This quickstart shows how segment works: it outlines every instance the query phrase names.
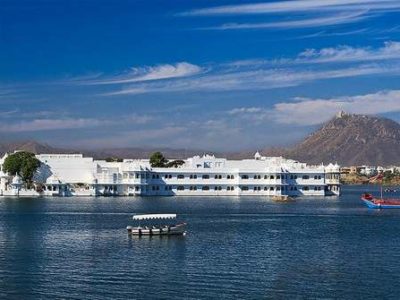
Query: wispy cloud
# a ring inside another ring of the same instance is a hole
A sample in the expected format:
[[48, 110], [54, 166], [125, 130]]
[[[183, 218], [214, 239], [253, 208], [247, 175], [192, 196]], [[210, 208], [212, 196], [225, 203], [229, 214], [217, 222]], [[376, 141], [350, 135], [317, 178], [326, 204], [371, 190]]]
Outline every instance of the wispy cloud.
[[303, 28], [319, 27], [328, 26], [342, 24], [353, 23], [370, 17], [365, 14], [365, 11], [361, 11], [361, 12], [341, 14], [336, 14], [328, 16], [320, 17], [307, 18], [303, 19], [298, 19], [287, 21], [264, 22], [260, 23], [226, 23], [218, 26], [212, 27], [207, 27], [202, 29], [221, 30], [229, 30], [252, 29], [280, 29]]
[[369, 48], [358, 48], [347, 46], [341, 46], [333, 48], [324, 48], [320, 50], [312, 49], [308, 49], [301, 53], [299, 55], [297, 62], [311, 62], [315, 63], [328, 62], [353, 61], [368, 61], [375, 60], [400, 59], [400, 43], [398, 42], [388, 41], [390, 42], [385, 42], [383, 47], [375, 49]]
[[271, 60], [257, 59], [250, 59], [218, 64], [197, 65], [186, 62], [150, 67], [146, 66], [137, 68], [125, 75], [111, 76], [96, 80], [89, 79], [80, 81], [79, 85], [112, 85], [101, 89], [100, 95], [105, 96], [128, 95], [136, 95], [152, 93], [189, 92], [216, 92], [262, 90], [296, 86], [314, 81], [372, 75], [395, 75], [400, 73], [400, 42], [394, 41], [388, 41], [378, 48], [366, 47], [355, 47], [344, 45], [319, 49], [312, 48], [306, 49], [292, 58], [283, 58]]
[[0, 111], [0, 117], [6, 117], [13, 116], [20, 111], [17, 109], [12, 109], [14, 110]]
[[48, 130], [73, 129], [88, 127], [98, 126], [101, 124], [101, 120], [81, 118], [76, 119], [70, 118], [68, 119], [36, 119], [29, 121], [23, 121], [16, 123], [3, 123], [0, 127], [0, 131], [5, 132], [28, 132]]
[[229, 114], [255, 123], [260, 122], [275, 122], [281, 124], [304, 126], [317, 125], [329, 120], [339, 111], [343, 110], [349, 113], [366, 114], [374, 115], [379, 114], [400, 112], [400, 90], [389, 90], [365, 95], [347, 96], [335, 98], [325, 99], [297, 98], [294, 101], [277, 103], [272, 108], [254, 107], [242, 107], [233, 109], [227, 113]]
[[[363, 95], [342, 97], [327, 99], [320, 99], [298, 98], [296, 102], [292, 103], [282, 103], [276, 104], [273, 111], [278, 122], [287, 124], [310, 125], [319, 124], [328, 120], [338, 111], [343, 110], [350, 113], [365, 114], [380, 114], [400, 111], [400, 90], [391, 90], [389, 91], [381, 91], [376, 93]], [[287, 114], [291, 116], [291, 119], [287, 118]]]
[[146, 124], [153, 120], [154, 117], [147, 115], [129, 114], [131, 115], [124, 115], [117, 119], [89, 118], [71, 118], [66, 117], [62, 118], [35, 118], [30, 120], [26, 120], [14, 122], [4, 122], [0, 123], [0, 132], [29, 132], [44, 131], [63, 130], [70, 129], [89, 128], [105, 126], [109, 127], [114, 126], [130, 124], [141, 125]]
[[265, 90], [277, 88], [296, 86], [309, 82], [320, 80], [382, 74], [398, 74], [400, 71], [400, 64], [390, 65], [371, 64], [367, 65], [360, 65], [352, 67], [346, 67], [331, 69], [324, 69], [304, 70], [284, 68], [260, 68], [257, 70], [248, 70], [244, 69], [224, 72], [217, 72], [213, 74], [209, 74], [194, 78], [178, 80], [165, 83], [153, 83], [129, 86], [124, 86], [118, 91], [105, 94], [108, 95], [121, 95], [145, 93], [176, 92], [195, 92], [255, 90]]
[[148, 66], [136, 68], [132, 68], [130, 71], [125, 74], [103, 79], [84, 81], [87, 84], [117, 84], [128, 83], [141, 82], [161, 80], [166, 79], [186, 77], [194, 75], [200, 73], [204, 69], [196, 65], [185, 62], [180, 62], [175, 64], [168, 64], [153, 66]]
[[400, 60], [400, 42], [394, 41], [385, 41], [382, 47], [375, 48], [369, 47], [354, 47], [346, 45], [341, 45], [334, 47], [330, 47], [319, 49], [311, 48], [307, 49], [300, 53], [294, 58], [286, 58], [271, 60], [253, 59], [234, 61], [225, 65], [238, 68], [243, 67], [249, 67], [258, 68], [268, 66], [304, 64], [336, 63], [347, 62], [351, 63], [375, 61], [391, 60], [395, 61]]
[[282, 13], [295, 12], [324, 11], [330, 11], [334, 10], [339, 11], [362, 10], [374, 10], [378, 11], [396, 9], [400, 9], [400, 3], [396, 0], [326, 0], [322, 1], [314, 0], [299, 0], [295, 1], [281, 1], [258, 3], [220, 6], [196, 9], [178, 14], [184, 16], [202, 16], [225, 15], [237, 15], [260, 14]]

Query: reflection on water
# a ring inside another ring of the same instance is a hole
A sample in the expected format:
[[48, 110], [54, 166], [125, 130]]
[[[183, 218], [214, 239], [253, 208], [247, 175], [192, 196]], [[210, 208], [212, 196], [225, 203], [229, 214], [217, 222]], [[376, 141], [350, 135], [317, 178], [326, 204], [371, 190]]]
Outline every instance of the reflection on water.
[[[31, 299], [86, 299], [130, 299], [179, 298], [183, 299], [248, 298], [396, 298], [399, 292], [399, 250], [400, 210], [370, 211], [359, 202], [359, 196], [364, 189], [354, 187], [346, 189], [343, 198], [304, 198], [292, 203], [275, 203], [263, 198], [238, 197], [226, 198], [82, 198], [0, 199], [0, 298]], [[132, 213], [176, 213], [189, 224], [187, 236], [140, 237], [129, 236], [124, 228], [132, 223]]]

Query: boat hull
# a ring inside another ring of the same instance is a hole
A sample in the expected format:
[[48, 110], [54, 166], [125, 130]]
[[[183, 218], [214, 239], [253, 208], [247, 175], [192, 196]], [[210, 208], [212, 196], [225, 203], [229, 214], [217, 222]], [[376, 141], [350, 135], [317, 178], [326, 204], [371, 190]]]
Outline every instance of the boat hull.
[[400, 199], [390, 200], [377, 199], [375, 198], [370, 197], [366, 198], [367, 197], [362, 197], [361, 200], [365, 203], [368, 208], [375, 209], [400, 209]]
[[186, 233], [186, 224], [179, 224], [177, 225], [168, 227], [156, 228], [152, 228], [134, 227], [128, 226], [127, 228], [128, 234], [132, 235], [143, 236], [155, 236], [176, 235], [185, 235]]

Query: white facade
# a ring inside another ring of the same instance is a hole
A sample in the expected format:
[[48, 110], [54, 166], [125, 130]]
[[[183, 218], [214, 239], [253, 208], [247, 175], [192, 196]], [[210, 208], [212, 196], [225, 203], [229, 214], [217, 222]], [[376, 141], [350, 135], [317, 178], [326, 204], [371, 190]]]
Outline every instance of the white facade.
[[[191, 157], [185, 160], [183, 165], [177, 168], [152, 168], [148, 160], [124, 160], [120, 162], [107, 162], [103, 160], [95, 160], [89, 157], [84, 157], [80, 154], [41, 154], [35, 156], [43, 163], [34, 178], [36, 190], [25, 191], [20, 184], [16, 186], [13, 182], [14, 177], [0, 172], [0, 195], [19, 195], [23, 194], [65, 196], [75, 195], [80, 196], [101, 196], [114, 195], [127, 196], [140, 195], [147, 196], [151, 195], [170, 196], [175, 195], [196, 196], [240, 196], [244, 195], [259, 196], [286, 195], [294, 196], [303, 195], [340, 195], [340, 167], [336, 164], [313, 166], [280, 157], [263, 157], [257, 153], [253, 159], [237, 160], [229, 160], [208, 155]], [[4, 158], [0, 160], [0, 169]]]

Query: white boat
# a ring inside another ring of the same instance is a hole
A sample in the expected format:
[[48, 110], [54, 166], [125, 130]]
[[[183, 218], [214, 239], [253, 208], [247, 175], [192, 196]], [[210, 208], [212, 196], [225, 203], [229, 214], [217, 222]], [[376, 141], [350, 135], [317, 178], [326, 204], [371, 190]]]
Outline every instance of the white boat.
[[[161, 224], [161, 222], [157, 222], [160, 224], [155, 225], [156, 222], [151, 222], [154, 223], [149, 225], [149, 221], [153, 221], [160, 220], [158, 221], [167, 220], [176, 220], [177, 214], [145, 214], [143, 215], [134, 215], [132, 220], [138, 221], [138, 226], [127, 226], [128, 234], [141, 236], [143, 235], [147, 235], [151, 236], [156, 235], [186, 235], [186, 223], [172, 224]], [[146, 225], [144, 226], [141, 225], [142, 220], [146, 222]]]

